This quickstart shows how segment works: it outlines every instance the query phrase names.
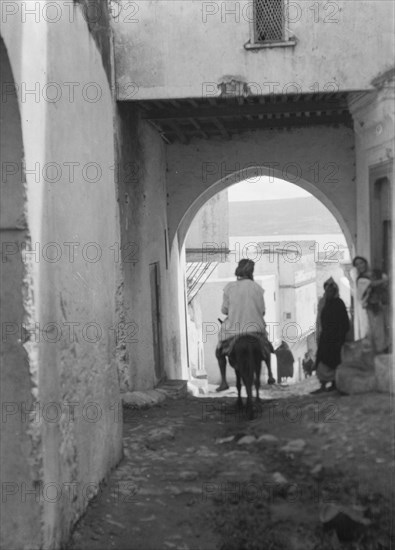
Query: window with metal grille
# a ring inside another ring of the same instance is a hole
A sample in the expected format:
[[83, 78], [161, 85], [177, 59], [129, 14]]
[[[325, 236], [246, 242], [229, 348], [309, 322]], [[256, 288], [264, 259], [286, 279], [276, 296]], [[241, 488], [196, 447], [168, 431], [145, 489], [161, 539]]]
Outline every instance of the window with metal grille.
[[272, 42], [285, 40], [284, 21], [284, 0], [254, 0], [254, 38], [255, 43]]

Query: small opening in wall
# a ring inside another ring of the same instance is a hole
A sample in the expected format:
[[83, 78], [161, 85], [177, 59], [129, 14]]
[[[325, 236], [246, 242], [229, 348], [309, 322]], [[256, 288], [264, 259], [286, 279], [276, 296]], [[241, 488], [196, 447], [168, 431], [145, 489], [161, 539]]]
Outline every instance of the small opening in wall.
[[284, 28], [284, 0], [255, 0], [254, 5], [254, 38], [256, 43], [260, 43], [281, 41], [285, 41]]
[[165, 260], [166, 270], [168, 270], [168, 238], [167, 229], [165, 229], [164, 232], [165, 250]]

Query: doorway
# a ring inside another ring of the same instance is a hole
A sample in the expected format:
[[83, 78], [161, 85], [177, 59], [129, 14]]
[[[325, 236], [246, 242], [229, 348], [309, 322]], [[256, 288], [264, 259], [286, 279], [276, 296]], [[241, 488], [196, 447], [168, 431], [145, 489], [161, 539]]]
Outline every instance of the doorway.
[[158, 382], [164, 378], [163, 353], [162, 340], [161, 317], [160, 276], [160, 271], [159, 262], [149, 264], [151, 298], [151, 311], [152, 325], [153, 343], [154, 361], [155, 373]]
[[391, 208], [392, 202], [390, 180], [390, 168], [389, 163], [385, 163], [370, 170], [371, 219], [371, 254], [372, 266], [381, 270], [385, 273], [390, 274], [391, 268], [392, 240], [391, 236], [392, 226], [392, 221]]

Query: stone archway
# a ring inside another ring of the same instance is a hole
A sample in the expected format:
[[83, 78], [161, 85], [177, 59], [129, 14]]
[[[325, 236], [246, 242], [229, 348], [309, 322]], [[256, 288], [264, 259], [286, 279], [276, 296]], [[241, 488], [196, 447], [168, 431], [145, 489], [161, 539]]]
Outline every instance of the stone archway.
[[3, 524], [1, 546], [12, 547], [41, 546], [41, 534], [40, 503], [34, 498], [21, 498], [21, 491], [26, 490], [26, 480], [39, 481], [39, 465], [35, 457], [40, 440], [33, 441], [32, 428], [27, 411], [34, 407], [33, 387], [34, 383], [31, 377], [29, 357], [24, 344], [28, 338], [24, 328], [28, 323], [27, 303], [29, 299], [28, 271], [23, 258], [23, 248], [29, 240], [29, 234], [26, 217], [25, 177], [23, 167], [24, 152], [20, 110], [12, 68], [4, 40], [0, 38], [1, 78], [1, 133], [2, 189], [0, 234], [2, 250], [1, 275], [2, 329], [1, 378], [1, 396], [3, 412], [2, 435], [7, 444], [1, 446], [2, 479], [4, 492], [1, 507], [1, 513]]
[[[185, 244], [186, 237], [190, 227], [199, 211], [213, 196], [240, 182], [256, 181], [260, 177], [265, 177], [273, 178], [273, 185], [275, 185], [275, 179], [285, 181], [308, 192], [326, 208], [339, 225], [351, 254], [354, 252], [354, 244], [350, 229], [341, 213], [332, 202], [319, 188], [303, 178], [298, 178], [297, 184], [292, 180], [292, 176], [285, 179], [282, 172], [271, 167], [255, 165], [234, 172], [218, 180], [197, 197], [186, 211], [178, 227], [175, 242], [179, 245], [180, 261], [184, 261], [184, 251], [186, 246], [187, 258], [189, 244]], [[342, 283], [342, 297], [346, 300], [346, 304], [351, 308], [349, 292], [349, 286]], [[214, 296], [209, 292], [203, 300], [202, 308], [210, 307], [208, 303], [215, 303]], [[333, 269], [329, 275], [344, 279], [344, 269], [339, 266], [335, 276]], [[328, 273], [323, 267], [317, 276], [317, 293], [319, 283], [324, 280], [323, 276]], [[205, 356], [214, 357], [214, 351], [209, 344], [205, 350]], [[213, 365], [209, 363], [207, 372], [213, 377]], [[229, 248], [234, 251], [230, 254], [236, 254], [234, 244], [229, 243]], [[209, 318], [214, 318], [211, 309], [205, 321]], [[310, 319], [310, 327], [315, 320]], [[202, 329], [197, 326], [197, 333]], [[217, 239], [208, 239], [210, 242]], [[203, 242], [197, 246], [203, 246]], [[301, 346], [303, 353], [305, 349]], [[281, 236], [277, 236], [280, 241]], [[223, 271], [221, 276], [225, 276]]]
[[169, 240], [172, 244], [177, 240], [179, 246], [185, 237], [187, 227], [198, 210], [212, 195], [235, 183], [259, 175], [276, 177], [299, 186], [309, 192], [327, 207], [339, 223], [352, 253], [357, 246], [356, 212], [355, 136], [353, 130], [346, 126], [330, 126], [321, 125], [293, 128], [286, 131], [279, 129], [267, 129], [254, 132], [243, 133], [228, 140], [209, 140], [199, 139], [187, 144], [174, 143], [167, 147], [167, 172], [166, 177], [168, 197], [167, 213], [169, 229]]
[[195, 216], [202, 206], [212, 197], [216, 194], [237, 183], [260, 176], [267, 176], [282, 179], [302, 188], [311, 194], [323, 204], [331, 213], [335, 218], [339, 225], [344, 235], [351, 254], [355, 251], [355, 246], [350, 229], [342, 215], [327, 195], [320, 190], [317, 186], [303, 178], [298, 178], [297, 184], [290, 178], [286, 179], [281, 171], [276, 168], [264, 166], [251, 166], [235, 172], [225, 177], [220, 179], [203, 192], [189, 207], [182, 218], [177, 230], [177, 238], [180, 250], [182, 249], [188, 230]]

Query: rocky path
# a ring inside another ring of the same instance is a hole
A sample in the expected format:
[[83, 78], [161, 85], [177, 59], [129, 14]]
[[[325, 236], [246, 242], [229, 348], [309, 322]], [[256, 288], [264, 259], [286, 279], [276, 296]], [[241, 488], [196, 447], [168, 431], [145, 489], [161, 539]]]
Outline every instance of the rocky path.
[[[124, 421], [125, 457], [77, 526], [69, 545], [69, 550], [102, 550], [106, 548], [150, 550], [170, 549], [181, 550], [241, 549], [284, 550], [335, 550], [340, 549], [379, 550], [390, 549], [390, 499], [394, 468], [389, 395], [375, 393], [358, 396], [342, 396], [336, 392], [315, 396], [307, 393], [318, 384], [314, 379], [297, 385], [262, 389], [262, 401], [255, 420], [248, 422], [236, 408], [232, 389], [226, 397], [208, 396], [166, 401], [160, 405], [146, 410], [125, 410]], [[347, 527], [351, 541], [342, 541], [344, 534], [336, 523], [322, 524], [322, 514], [338, 514], [342, 510], [354, 515], [354, 520]]]

